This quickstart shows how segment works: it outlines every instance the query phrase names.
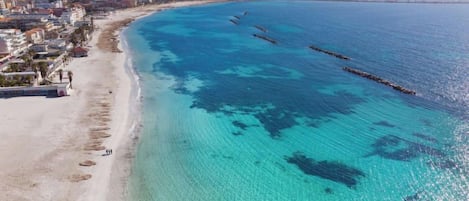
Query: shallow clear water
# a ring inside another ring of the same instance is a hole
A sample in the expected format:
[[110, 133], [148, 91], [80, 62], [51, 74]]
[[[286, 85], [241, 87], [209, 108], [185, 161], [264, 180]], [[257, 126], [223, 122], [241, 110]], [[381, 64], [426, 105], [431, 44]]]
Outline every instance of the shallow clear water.
[[[143, 129], [129, 186], [132, 200], [441, 200], [469, 200], [469, 141], [468, 137], [469, 91], [469, 5], [343, 3], [271, 1], [226, 3], [168, 10], [135, 22], [125, 32], [132, 56], [133, 64], [142, 77], [144, 102], [143, 111]], [[390, 88], [343, 71], [345, 65], [372, 73], [416, 91], [416, 96], [402, 94]], [[351, 57], [349, 62], [309, 49], [310, 44]], [[265, 35], [279, 41], [276, 46], [251, 35], [255, 33]], [[230, 22], [234, 15], [240, 16], [238, 26]], [[253, 25], [265, 27], [269, 32], [263, 33]]]

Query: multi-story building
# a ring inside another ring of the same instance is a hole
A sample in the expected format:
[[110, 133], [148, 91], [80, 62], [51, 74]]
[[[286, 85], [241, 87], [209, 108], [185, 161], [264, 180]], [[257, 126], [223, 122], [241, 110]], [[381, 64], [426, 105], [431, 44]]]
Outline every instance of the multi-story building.
[[10, 14], [7, 18], [0, 19], [0, 28], [15, 28], [20, 29], [23, 31], [29, 30], [38, 27], [43, 28], [47, 32], [56, 29], [61, 23], [54, 24], [54, 21], [59, 21], [59, 18], [58, 18], [52, 14], [52, 11], [42, 9], [41, 11], [35, 10], [31, 10], [35, 13], [14, 13]]
[[29, 45], [26, 40], [25, 34], [23, 33], [18, 29], [0, 29], [0, 54], [9, 54], [13, 56], [18, 56], [25, 52], [28, 49]]
[[86, 14], [84, 7], [78, 4], [74, 4], [72, 7], [62, 12], [60, 18], [66, 23], [73, 25], [75, 24], [75, 22], [83, 20], [83, 19]]
[[34, 5], [35, 8], [47, 8], [45, 9], [54, 8], [62, 8], [63, 6], [63, 2], [60, 0], [50, 2], [49, 0], [35, 0]]
[[52, 6], [50, 2], [48, 1], [50, 0], [36, 0], [33, 2], [34, 8], [43, 8], [47, 9], [48, 8], [52, 8]]
[[13, 19], [30, 20], [38, 20], [47, 21], [48, 18], [55, 17], [51, 14], [53, 13], [40, 12], [36, 12], [38, 13], [13, 13], [8, 16], [9, 18]]
[[7, 0], [5, 1], [6, 5], [6, 8], [10, 9], [16, 6], [17, 6], [17, 4], [16, 0]]
[[36, 44], [42, 44], [44, 41], [45, 37], [45, 33], [44, 29], [40, 28], [35, 28], [25, 32], [26, 38], [26, 39], [29, 43]]
[[25, 31], [38, 27], [44, 28], [46, 32], [47, 31], [53, 30], [54, 28], [53, 24], [48, 21], [48, 20], [44, 18], [32, 19], [20, 19], [4, 18], [0, 18], [0, 29], [19, 29], [23, 31]]
[[23, 7], [27, 9], [29, 9], [33, 8], [33, 6], [32, 1], [28, 0], [17, 0], [17, 1], [15, 0], [16, 7]]
[[6, 4], [4, 0], [0, 0], [0, 9], [4, 10], [4, 9], [8, 8], [6, 6]]

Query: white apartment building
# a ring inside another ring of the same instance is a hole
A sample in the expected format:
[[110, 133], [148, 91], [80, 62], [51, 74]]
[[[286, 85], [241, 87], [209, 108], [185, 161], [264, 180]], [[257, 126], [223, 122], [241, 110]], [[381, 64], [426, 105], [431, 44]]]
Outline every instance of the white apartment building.
[[52, 8], [62, 8], [63, 6], [63, 2], [60, 0], [55, 1], [51, 2], [48, 1], [50, 0], [36, 0], [34, 3], [34, 7], [37, 8], [43, 8], [47, 9]]
[[6, 5], [6, 4], [4, 0], [0, 0], [0, 9], [2, 9], [2, 10], [7, 8]]
[[43, 22], [47, 22], [48, 20], [48, 18], [52, 18], [55, 17], [51, 14], [35, 13], [28, 13], [30, 14], [22, 13], [13, 13], [8, 16], [8, 17], [12, 19], [30, 20], [37, 20]]
[[28, 49], [29, 45], [26, 40], [25, 34], [23, 33], [18, 29], [0, 29], [0, 54], [9, 54], [13, 56], [18, 56], [20, 55]]
[[25, 32], [25, 34], [27, 42], [34, 44], [41, 44], [44, 42], [45, 36], [45, 30], [41, 28], [35, 28], [30, 30], [29, 30]]
[[68, 9], [62, 13], [61, 18], [63, 21], [64, 22], [74, 26], [75, 22], [83, 20], [83, 19], [86, 14], [86, 12], [84, 8], [80, 6], [75, 6]]

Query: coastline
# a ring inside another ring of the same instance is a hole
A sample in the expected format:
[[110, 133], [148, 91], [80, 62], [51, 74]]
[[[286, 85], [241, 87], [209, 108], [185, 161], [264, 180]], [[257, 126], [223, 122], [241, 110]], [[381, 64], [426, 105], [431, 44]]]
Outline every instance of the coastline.
[[[130, 199], [128, 189], [128, 183], [132, 168], [132, 164], [138, 144], [139, 137], [142, 126], [141, 117], [142, 99], [140, 77], [136, 69], [132, 64], [132, 60], [129, 47], [124, 38], [123, 33], [132, 22], [149, 16], [155, 13], [169, 9], [201, 5], [205, 4], [225, 2], [228, 0], [198, 0], [196, 1], [186, 1], [151, 5], [142, 7], [120, 10], [112, 16], [119, 15], [122, 19], [118, 19], [111, 22], [106, 22], [102, 24], [111, 24], [108, 28], [112, 30], [107, 33], [111, 35], [100, 34], [99, 38], [104, 35], [103, 39], [114, 38], [109, 45], [105, 45], [100, 48], [117, 54], [124, 53], [124, 63], [120, 64], [126, 68], [121, 68], [130, 80], [131, 89], [128, 98], [131, 104], [127, 105], [130, 113], [135, 115], [132, 119], [128, 119], [126, 129], [130, 135], [120, 140], [117, 145], [120, 151], [114, 160], [113, 165], [108, 169], [110, 174], [108, 178], [104, 180], [108, 182], [103, 186], [101, 181], [94, 189], [103, 189], [89, 193], [89, 199], [83, 199], [86, 200], [126, 200]], [[95, 193], [101, 192], [101, 196], [97, 197]], [[99, 47], [99, 43], [95, 46]]]
[[[98, 27], [88, 45], [89, 57], [75, 59], [64, 69], [74, 71], [74, 89], [71, 96], [60, 98], [30, 97], [20, 97], [0, 100], [0, 110], [3, 114], [0, 118], [0, 132], [3, 138], [0, 151], [0, 176], [5, 179], [0, 180], [1, 200], [125, 200], [127, 196], [127, 180], [130, 175], [134, 150], [138, 142], [141, 115], [140, 108], [140, 93], [138, 76], [131, 64], [131, 58], [122, 36], [123, 28], [135, 20], [165, 9], [219, 2], [215, 0], [197, 1], [180, 2], [132, 8], [118, 11], [107, 19], [94, 21]], [[90, 147], [95, 148], [102, 145], [107, 149], [113, 149], [114, 155], [103, 156], [104, 150], [85, 150]], [[96, 161], [96, 165], [79, 167], [79, 163], [87, 160]], [[99, 134], [109, 135], [106, 137], [92, 137]]]

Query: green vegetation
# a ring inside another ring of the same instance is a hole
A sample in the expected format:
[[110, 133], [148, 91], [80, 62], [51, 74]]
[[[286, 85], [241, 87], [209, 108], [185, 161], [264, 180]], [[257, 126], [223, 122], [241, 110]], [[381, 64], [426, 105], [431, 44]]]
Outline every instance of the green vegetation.
[[33, 84], [34, 78], [33, 76], [21, 76], [17, 75], [12, 77], [12, 78], [7, 79], [5, 76], [1, 75], [0, 76], [0, 87], [4, 87], [23, 86], [29, 86]]
[[9, 68], [3, 72], [22, 72], [23, 70], [18, 63], [10, 63], [9, 66]]
[[31, 65], [33, 61], [33, 59], [36, 54], [36, 52], [32, 50], [29, 50], [29, 51], [21, 56], [21, 58], [25, 63], [26, 66], [31, 66]]
[[87, 39], [86, 35], [92, 32], [92, 27], [88, 25], [84, 24], [86, 25], [83, 25], [78, 28], [71, 34], [70, 41], [74, 46], [74, 47], [79, 46], [83, 46], [83, 45], [87, 40]]
[[43, 80], [44, 79], [47, 77], [48, 69], [48, 63], [46, 62], [40, 62], [38, 63], [39, 69], [39, 71]]

